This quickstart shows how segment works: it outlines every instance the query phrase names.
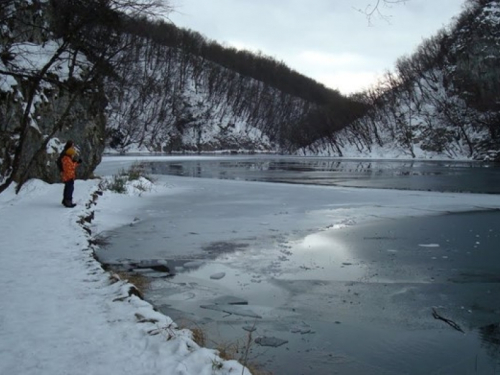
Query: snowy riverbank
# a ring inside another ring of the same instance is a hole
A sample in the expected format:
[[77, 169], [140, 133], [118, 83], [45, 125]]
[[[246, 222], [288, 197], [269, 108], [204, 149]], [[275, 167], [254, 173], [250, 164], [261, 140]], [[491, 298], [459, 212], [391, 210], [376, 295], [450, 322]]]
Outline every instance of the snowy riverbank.
[[[178, 329], [170, 318], [156, 312], [150, 304], [129, 293], [130, 284], [112, 278], [93, 257], [88, 241], [90, 237], [78, 222], [95, 210], [95, 220], [91, 221], [93, 234], [130, 223], [146, 199], [135, 194], [122, 195], [106, 192], [97, 198], [97, 205], [87, 205], [98, 186], [98, 180], [76, 181], [75, 193], [76, 209], [67, 209], [60, 205], [63, 184], [49, 185], [37, 180], [28, 182], [17, 196], [12, 187], [0, 195], [0, 300], [0, 374], [86, 374], [250, 374], [238, 362], [221, 360], [215, 351], [199, 347], [191, 338], [191, 331]], [[173, 193], [167, 188], [157, 185], [151, 195]]]

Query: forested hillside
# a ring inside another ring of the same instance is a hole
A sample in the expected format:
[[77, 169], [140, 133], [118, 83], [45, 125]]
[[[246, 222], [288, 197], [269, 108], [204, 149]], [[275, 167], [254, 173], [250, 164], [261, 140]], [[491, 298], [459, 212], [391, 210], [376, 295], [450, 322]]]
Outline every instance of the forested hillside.
[[366, 115], [350, 124], [339, 132], [335, 132], [303, 149], [298, 153], [343, 156], [379, 156], [439, 158], [471, 158], [481, 160], [500, 160], [500, 2], [496, 0], [469, 0], [464, 11], [446, 28], [422, 42], [412, 55], [399, 58], [393, 72], [387, 73], [382, 84], [367, 92], [359, 94], [358, 98], [371, 108]]
[[180, 29], [154, 16], [161, 13], [158, 0], [5, 0], [0, 10], [2, 25], [0, 29], [0, 117], [2, 125], [0, 129], [0, 191], [13, 181], [22, 182], [33, 176], [56, 182], [58, 173], [53, 167], [57, 153], [66, 139], [74, 139], [78, 145], [85, 162], [80, 169], [82, 177], [89, 176], [100, 160], [104, 146], [122, 152], [133, 150], [164, 152], [247, 151], [292, 152], [327, 135], [365, 113], [367, 106], [344, 96], [290, 69], [286, 65], [271, 58], [221, 46], [193, 31]]
[[[145, 19], [132, 19], [125, 22], [123, 37], [128, 48], [114, 59], [116, 77], [107, 79], [109, 147], [117, 150], [144, 149], [163, 152], [186, 151], [202, 152], [219, 150], [232, 151], [250, 151], [291, 152], [318, 139], [331, 132], [333, 128], [339, 129], [365, 112], [366, 106], [293, 71], [281, 62], [268, 57], [221, 46], [193, 31], [180, 29], [163, 21], [151, 22]], [[324, 120], [334, 112], [333, 120], [325, 130]]]
[[154, 16], [161, 13], [158, 0], [3, 0], [0, 14], [0, 193], [13, 181], [22, 183], [33, 176], [50, 182], [59, 180], [54, 160], [66, 139], [75, 139], [85, 161], [79, 171], [84, 178], [91, 175], [105, 148], [119, 152], [138, 150], [157, 152], [204, 152], [211, 151], [292, 153], [312, 155], [421, 157], [498, 159], [500, 146], [499, 37], [500, 6], [498, 0], [468, 0], [466, 9], [449, 26], [423, 42], [411, 56], [401, 57], [382, 83], [368, 91], [348, 97], [292, 70], [283, 63], [267, 56], [224, 47], [194, 31], [180, 29]]

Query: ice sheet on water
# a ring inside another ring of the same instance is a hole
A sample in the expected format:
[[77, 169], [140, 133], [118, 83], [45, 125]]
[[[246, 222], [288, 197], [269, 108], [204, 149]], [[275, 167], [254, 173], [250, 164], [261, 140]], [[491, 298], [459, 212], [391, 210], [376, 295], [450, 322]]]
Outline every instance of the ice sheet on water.
[[217, 280], [219, 280], [225, 277], [225, 272], [219, 272], [221, 273], [217, 273], [210, 276], [210, 279]]
[[287, 343], [289, 341], [274, 337], [259, 337], [255, 339], [255, 343], [256, 343], [261, 346], [278, 347]]
[[201, 305], [200, 308], [223, 312], [230, 314], [247, 317], [261, 319], [262, 317], [248, 308], [237, 305]]
[[217, 305], [248, 305], [248, 301], [244, 299], [238, 297], [230, 296], [223, 296], [215, 299], [214, 302]]
[[202, 266], [206, 262], [200, 261], [191, 261], [184, 264], [184, 268], [198, 268]]
[[301, 322], [292, 326], [290, 331], [293, 333], [298, 333], [302, 334], [313, 333], [310, 326], [306, 323], [305, 322]]

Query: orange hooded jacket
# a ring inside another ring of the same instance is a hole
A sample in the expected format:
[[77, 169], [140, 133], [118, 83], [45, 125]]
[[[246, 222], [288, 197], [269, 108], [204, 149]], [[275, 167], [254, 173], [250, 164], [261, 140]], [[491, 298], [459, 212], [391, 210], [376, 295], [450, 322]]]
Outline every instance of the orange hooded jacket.
[[76, 177], [76, 167], [78, 166], [78, 162], [73, 161], [73, 158], [76, 153], [75, 149], [73, 148], [69, 148], [66, 152], [62, 159], [62, 168], [61, 177], [63, 182], [66, 182], [70, 180], [74, 180]]

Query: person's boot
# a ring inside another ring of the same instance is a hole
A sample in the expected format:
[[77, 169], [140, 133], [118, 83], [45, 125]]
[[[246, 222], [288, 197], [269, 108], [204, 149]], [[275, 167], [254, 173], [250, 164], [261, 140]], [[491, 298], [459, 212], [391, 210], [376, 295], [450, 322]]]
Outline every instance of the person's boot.
[[65, 207], [72, 208], [76, 206], [76, 204], [75, 204], [70, 200], [64, 200], [63, 203]]

